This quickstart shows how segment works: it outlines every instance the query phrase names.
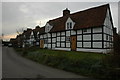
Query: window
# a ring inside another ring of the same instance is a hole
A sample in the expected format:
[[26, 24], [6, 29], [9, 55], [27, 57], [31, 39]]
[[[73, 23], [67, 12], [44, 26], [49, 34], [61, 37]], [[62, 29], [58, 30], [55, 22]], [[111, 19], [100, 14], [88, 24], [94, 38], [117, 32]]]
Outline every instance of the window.
[[67, 25], [67, 29], [72, 29], [72, 22], [68, 22]]
[[108, 35], [106, 35], [106, 40], [108, 40]]
[[48, 42], [48, 40], [46, 39], [44, 41], [46, 45]]
[[69, 29], [69, 23], [67, 23], [67, 29]]
[[69, 42], [70, 42], [70, 37], [68, 36], [66, 36], [66, 41]]
[[83, 32], [87, 32], [87, 29], [83, 29]]
[[70, 29], [72, 29], [72, 23], [71, 22], [69, 23]]

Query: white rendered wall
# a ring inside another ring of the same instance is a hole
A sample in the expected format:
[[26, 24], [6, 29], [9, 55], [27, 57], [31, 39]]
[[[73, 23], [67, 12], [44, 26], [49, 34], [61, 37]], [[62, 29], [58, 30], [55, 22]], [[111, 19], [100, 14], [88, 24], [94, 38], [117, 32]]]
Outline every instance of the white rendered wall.
[[88, 28], [86, 33], [85, 31], [84, 33], [84, 28], [83, 30], [83, 34], [87, 33], [91, 33], [91, 28]]
[[94, 52], [103, 53], [107, 53], [112, 49], [89, 49], [77, 48], [77, 51], [90, 52]]
[[93, 33], [98, 33], [102, 32], [102, 27], [97, 27], [99, 28], [93, 28]]
[[91, 34], [87, 35], [83, 35], [83, 41], [87, 40], [91, 40]]
[[57, 36], [60, 36], [60, 32], [57, 32]]
[[83, 47], [87, 47], [91, 48], [91, 42], [83, 42]]
[[100, 34], [93, 34], [93, 40], [102, 40], [102, 33]]
[[66, 47], [70, 47], [70, 43], [66, 43]]
[[48, 44], [48, 48], [50, 49], [51, 48], [51, 44]]
[[52, 38], [52, 43], [56, 42], [56, 38]]
[[47, 37], [51, 37], [51, 34], [49, 33], [47, 33]]
[[72, 30], [71, 31], [71, 35], [76, 35], [76, 31]]
[[82, 42], [77, 42], [77, 47], [82, 47]]
[[61, 47], [65, 47], [65, 43], [61, 43]]
[[64, 34], [65, 36], [65, 32], [61, 32], [62, 37]]
[[55, 50], [62, 50], [71, 51], [71, 48], [55, 48]]
[[70, 36], [70, 31], [66, 31], [66, 36]]
[[61, 41], [65, 41], [65, 37], [61, 37]]
[[106, 17], [104, 23], [105, 27], [104, 28], [104, 33], [111, 34], [113, 34], [111, 21], [110, 20], [110, 15], [108, 9], [107, 12]]
[[57, 42], [57, 47], [60, 47], [60, 42]]
[[93, 42], [93, 48], [102, 48], [102, 42]]
[[51, 43], [51, 38], [49, 38], [48, 41], [48, 43]]
[[60, 37], [57, 37], [57, 41], [60, 41]]
[[77, 30], [77, 34], [82, 34], [82, 30]]
[[52, 37], [56, 37], [56, 33], [52, 33]]
[[82, 40], [82, 35], [77, 35], [77, 40]]
[[48, 23], [46, 23], [45, 28], [45, 32], [49, 32], [52, 28], [54, 26], [52, 26]]

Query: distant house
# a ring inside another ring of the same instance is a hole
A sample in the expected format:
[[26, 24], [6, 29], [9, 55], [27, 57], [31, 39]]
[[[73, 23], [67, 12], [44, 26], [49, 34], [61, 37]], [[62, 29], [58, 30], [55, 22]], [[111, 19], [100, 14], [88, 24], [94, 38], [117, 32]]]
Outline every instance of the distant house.
[[35, 40], [34, 45], [36, 46], [40, 46], [40, 40], [44, 38], [41, 36], [39, 36], [45, 34], [45, 32], [44, 27], [41, 27], [41, 28], [38, 26], [37, 25], [35, 29], [33, 29], [34, 38]]
[[22, 47], [28, 47], [33, 46], [34, 37], [33, 32], [33, 30], [29, 28], [28, 27], [26, 31], [25, 29], [22, 35], [23, 41]]
[[[98, 52], [106, 52], [106, 50], [110, 50], [112, 48], [113, 44], [113, 23], [110, 8], [109, 4], [105, 4], [107, 5], [104, 5], [96, 7], [70, 14], [70, 10], [67, 9], [63, 10], [63, 14], [62, 16], [52, 20], [49, 20], [44, 27], [41, 27], [41, 29], [38, 25], [34, 30], [27, 31], [23, 33], [24, 39], [25, 37], [24, 44], [25, 44], [29, 43], [32, 47], [34, 42], [34, 45], [37, 45], [41, 47], [39, 48], [44, 48], [60, 50], [77, 51], [81, 51]], [[28, 35], [28, 39], [27, 37]]]

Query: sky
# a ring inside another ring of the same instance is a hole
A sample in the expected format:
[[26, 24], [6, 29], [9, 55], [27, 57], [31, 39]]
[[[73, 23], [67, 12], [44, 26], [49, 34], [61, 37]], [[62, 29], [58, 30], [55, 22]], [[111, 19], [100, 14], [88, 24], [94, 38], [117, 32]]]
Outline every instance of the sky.
[[46, 26], [45, 25], [47, 21], [63, 16], [61, 15], [63, 14], [62, 11], [66, 8], [68, 8], [71, 12], [69, 13], [74, 13], [80, 11], [90, 8], [102, 5], [109, 3], [110, 5], [112, 15], [114, 26], [118, 28], [118, 2], [7, 2], [7, 0], [3, 2], [2, 3], [2, 14], [0, 12], [0, 15], [2, 15], [2, 33], [4, 34], [4, 39], [6, 40], [10, 40], [8, 39], [16, 37], [17, 33], [15, 32], [20, 31], [22, 31], [22, 29], [32, 28], [33, 29], [36, 27], [34, 26], [40, 25], [40, 27]]

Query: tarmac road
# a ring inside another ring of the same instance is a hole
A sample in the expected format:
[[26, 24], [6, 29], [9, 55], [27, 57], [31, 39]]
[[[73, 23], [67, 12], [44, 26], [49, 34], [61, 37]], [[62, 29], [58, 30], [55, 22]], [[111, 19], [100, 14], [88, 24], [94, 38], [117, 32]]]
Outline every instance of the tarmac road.
[[85, 78], [85, 77], [69, 72], [68, 72], [61, 70], [53, 68], [40, 64], [37, 63], [22, 57], [17, 54], [16, 53], [12, 47], [2, 47], [2, 78]]

